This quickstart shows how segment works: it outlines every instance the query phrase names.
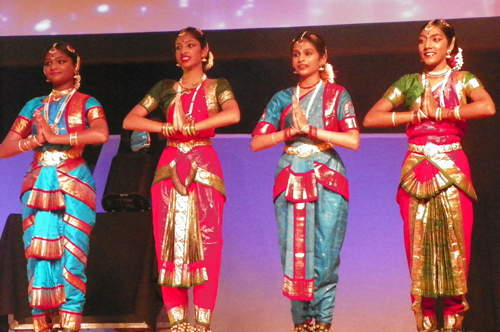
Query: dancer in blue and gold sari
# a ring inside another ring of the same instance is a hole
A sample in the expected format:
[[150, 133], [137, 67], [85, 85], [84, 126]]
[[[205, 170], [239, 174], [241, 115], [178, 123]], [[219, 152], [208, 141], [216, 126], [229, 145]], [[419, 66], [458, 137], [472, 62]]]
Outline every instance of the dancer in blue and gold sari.
[[101, 144], [106, 142], [109, 136], [106, 120], [101, 106], [95, 98], [78, 92], [80, 58], [71, 46], [61, 43], [56, 43], [45, 52], [44, 72], [53, 89], [50, 95], [32, 99], [23, 108], [0, 148], [0, 157], [6, 158], [34, 149], [34, 159], [23, 182], [21, 196], [23, 207], [23, 235], [29, 283], [28, 295], [33, 314], [35, 331], [44, 331], [53, 327], [53, 317], [58, 314], [60, 318], [60, 327], [66, 331], [80, 331], [86, 288], [85, 268], [89, 246], [89, 237], [95, 221], [96, 195], [93, 178], [82, 156], [85, 144]]
[[347, 91], [342, 87], [333, 83], [333, 70], [327, 62], [326, 46], [322, 38], [306, 31], [293, 40], [292, 64], [300, 78], [297, 86], [279, 92], [272, 98], [255, 130], [251, 145], [252, 151], [259, 151], [285, 141], [285, 153], [281, 156], [276, 173], [274, 192], [275, 213], [277, 218], [284, 279], [283, 294], [292, 300], [292, 316], [296, 331], [330, 331], [333, 315], [340, 260], [339, 255], [343, 243], [347, 221], [349, 192], [344, 165], [333, 147], [338, 146], [355, 150], [359, 147], [360, 139], [352, 101]]

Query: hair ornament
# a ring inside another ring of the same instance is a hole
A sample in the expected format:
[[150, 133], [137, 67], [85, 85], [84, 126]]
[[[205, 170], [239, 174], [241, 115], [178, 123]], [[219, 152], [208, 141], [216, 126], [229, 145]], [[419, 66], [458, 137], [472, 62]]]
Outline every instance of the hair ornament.
[[463, 53], [461, 48], [458, 48], [458, 53], [451, 57], [450, 62], [450, 66], [451, 66], [453, 71], [457, 71], [461, 69], [464, 63], [463, 57]]
[[326, 63], [324, 67], [324, 71], [322, 71], [322, 79], [331, 83], [334, 83], [335, 81], [335, 74], [333, 70], [333, 66], [329, 63]]
[[210, 50], [208, 54], [206, 61], [207, 60], [206, 64], [204, 68], [204, 71], [206, 71], [213, 67], [214, 63], [214, 57], [212, 52]]
[[434, 24], [433, 23], [434, 21], [432, 20], [430, 21], [429, 21], [427, 25], [426, 25], [424, 29], [426, 30], [424, 31], [429, 31], [433, 28]]
[[73, 53], [76, 53], [75, 49], [71, 46], [69, 45], [67, 45], [68, 52], [69, 51]]
[[56, 47], [58, 43], [56, 43], [58, 42], [54, 43], [52, 47], [49, 51], [49, 53], [53, 54], [53, 53], [57, 52], [57, 48]]

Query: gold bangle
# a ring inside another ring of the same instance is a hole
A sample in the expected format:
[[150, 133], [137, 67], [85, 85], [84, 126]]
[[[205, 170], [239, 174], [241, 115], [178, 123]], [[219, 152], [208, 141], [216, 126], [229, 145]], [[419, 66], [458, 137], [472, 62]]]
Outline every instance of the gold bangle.
[[38, 146], [43, 146], [43, 143], [41, 143], [37, 140], [36, 135], [31, 137], [33, 137], [33, 139]]
[[438, 107], [436, 111], [436, 121], [440, 122], [441, 120], [442, 122], [442, 108], [440, 107]]
[[75, 139], [75, 134], [77, 133], [70, 133], [69, 138], [69, 144], [73, 146], [76, 145], [74, 141]]
[[274, 139], [274, 133], [275, 135], [274, 131], [271, 135], [271, 138], [274, 145], [278, 145], [277, 144]]
[[29, 150], [23, 150], [21, 146], [21, 141], [23, 141], [23, 139], [20, 139], [18, 142], [18, 147], [21, 152], [25, 152]]
[[78, 133], [77, 131], [75, 134], [74, 132], [75, 136], [74, 134], [74, 139], [75, 145], [79, 145], [78, 140], [78, 135], [77, 137]]
[[330, 143], [330, 137], [331, 131], [328, 131], [327, 139], [327, 143]]
[[460, 112], [459, 110], [460, 106], [456, 106], [454, 109], [453, 114], [454, 112], [454, 116], [456, 120], [462, 120], [460, 116]]
[[392, 120], [393, 126], [397, 126], [396, 121], [396, 113], [394, 110], [392, 113]]

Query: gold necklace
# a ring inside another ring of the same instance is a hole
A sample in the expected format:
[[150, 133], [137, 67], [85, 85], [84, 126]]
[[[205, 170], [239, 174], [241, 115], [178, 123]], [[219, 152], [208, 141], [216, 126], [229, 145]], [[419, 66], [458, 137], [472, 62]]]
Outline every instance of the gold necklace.
[[75, 88], [68, 88], [70, 89], [62, 90], [58, 90], [52, 89], [52, 91], [50, 95], [52, 97], [51, 99], [55, 101], [59, 100], [63, 97], [70, 94], [73, 90]]
[[185, 83], [190, 86], [185, 86], [182, 81], [182, 76], [178, 83], [183, 89], [187, 89], [188, 90], [193, 89], [197, 87], [206, 79], [206, 75], [204, 74], [200, 81], [194, 84]]

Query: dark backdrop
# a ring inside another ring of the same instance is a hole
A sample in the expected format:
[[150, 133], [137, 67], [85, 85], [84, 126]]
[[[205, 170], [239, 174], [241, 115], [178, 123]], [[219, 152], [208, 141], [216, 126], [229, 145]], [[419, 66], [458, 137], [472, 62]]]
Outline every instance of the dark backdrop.
[[[174, 33], [143, 33], [137, 34], [16, 37], [0, 37], [0, 139], [4, 138], [19, 111], [27, 101], [36, 96], [46, 95], [50, 90], [50, 85], [45, 83], [42, 68], [43, 50], [54, 42], [60, 40], [69, 42], [78, 50], [83, 59], [81, 91], [96, 97], [104, 107], [112, 134], [120, 134], [122, 119], [155, 83], [163, 78], [180, 78], [181, 70], [175, 66], [173, 51]], [[497, 155], [500, 150], [499, 115], [488, 119], [470, 121], [468, 133], [464, 141], [464, 148], [469, 157], [474, 181], [480, 200], [475, 206], [475, 225], [473, 235], [469, 298], [471, 309], [466, 321], [470, 330], [485, 331], [500, 330], [500, 245], [498, 239], [500, 232], [499, 176], [500, 160]], [[417, 54], [417, 41], [419, 29], [424, 22], [409, 22], [359, 25], [311, 27], [306, 29], [319, 33], [326, 39], [329, 51], [329, 60], [338, 72], [337, 82], [346, 87], [352, 97], [360, 122], [370, 108], [396, 79], [405, 74], [423, 70]], [[215, 67], [209, 71], [209, 77], [226, 77], [231, 84], [242, 111], [242, 121], [236, 125], [220, 129], [219, 133], [251, 133], [268, 101], [276, 91], [296, 84], [290, 63], [290, 41], [305, 28], [206, 31], [215, 59]], [[500, 105], [500, 18], [452, 20], [457, 33], [458, 45], [464, 49], [465, 69], [471, 71], [481, 79], [497, 105]], [[363, 133], [404, 132], [404, 126], [396, 128], [376, 129], [361, 128]]]

